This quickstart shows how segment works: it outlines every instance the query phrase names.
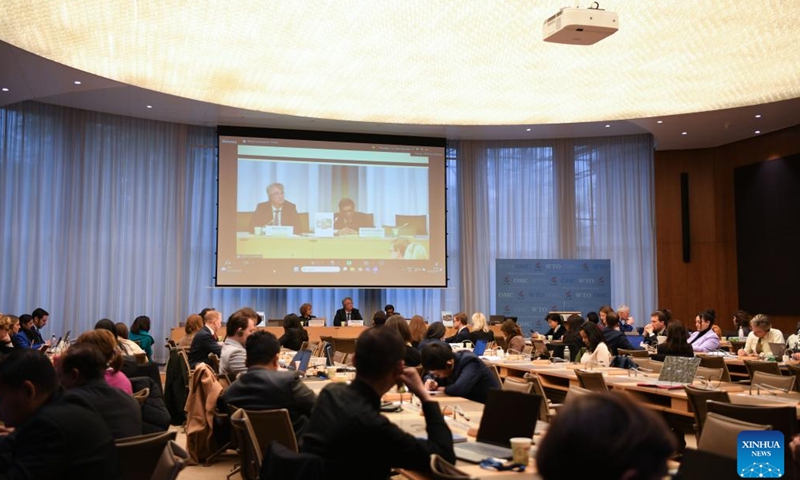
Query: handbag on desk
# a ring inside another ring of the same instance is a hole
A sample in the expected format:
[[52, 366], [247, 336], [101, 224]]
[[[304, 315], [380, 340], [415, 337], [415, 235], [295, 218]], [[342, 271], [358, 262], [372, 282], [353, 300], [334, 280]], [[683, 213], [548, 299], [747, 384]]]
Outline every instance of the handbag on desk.
[[437, 480], [477, 480], [477, 477], [473, 477], [466, 473], [460, 470], [456, 467], [437, 454], [431, 454], [430, 461], [430, 466], [433, 478]]

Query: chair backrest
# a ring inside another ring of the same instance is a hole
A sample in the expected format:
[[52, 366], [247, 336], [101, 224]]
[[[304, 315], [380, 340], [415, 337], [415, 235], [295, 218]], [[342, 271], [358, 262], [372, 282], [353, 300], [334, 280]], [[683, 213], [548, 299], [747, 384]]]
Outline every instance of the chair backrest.
[[762, 371], [756, 371], [753, 373], [750, 390], [752, 393], [753, 387], [757, 388], [764, 385], [777, 388], [782, 389], [788, 392], [793, 390], [795, 385], [796, 377], [792, 375], [792, 376], [777, 375], [766, 373]]
[[137, 364], [144, 364], [148, 363], [148, 361], [146, 353], [135, 353], [133, 356]]
[[743, 360], [748, 373], [752, 382], [753, 375], [755, 371], [761, 371], [767, 373], [778, 375], [781, 375], [780, 369], [777, 362], [762, 361], [750, 360]]
[[298, 212], [297, 217], [297, 231], [294, 232], [295, 236], [303, 233], [307, 233], [310, 231], [309, 218], [309, 212]]
[[525, 378], [531, 385], [533, 394], [541, 396], [542, 400], [540, 403], [539, 421], [549, 422], [550, 409], [549, 404], [544, 388], [538, 375], [529, 373], [525, 373]]
[[[716, 402], [717, 401], [708, 401], [707, 405], [709, 412], [714, 412], [724, 416], [762, 425], [772, 425], [772, 429], [781, 431], [784, 435], [786, 440], [785, 445], [789, 444], [794, 436], [798, 432], [797, 417], [797, 411], [795, 405], [785, 406], [758, 406]], [[791, 457], [789, 457], [789, 463], [791, 463]], [[787, 448], [786, 452], [792, 449]]]
[[168, 349], [173, 348], [177, 348], [177, 344], [174, 340], [170, 339], [167, 339], [167, 347]]
[[348, 354], [340, 351], [335, 351], [333, 356], [333, 360], [335, 364], [345, 364], [348, 356]]
[[701, 359], [701, 367], [712, 368], [719, 368], [723, 369], [722, 378], [722, 382], [731, 382], [731, 379], [729, 371], [723, 357], [719, 356], [702, 356]]
[[210, 361], [210, 365], [213, 370], [215, 374], [218, 374], [220, 370], [220, 359], [218, 355], [212, 352], [211, 351], [208, 355], [209, 361]]
[[604, 380], [604, 378], [601, 372], [593, 372], [577, 369], [575, 371], [581, 387], [594, 392], [608, 392], [608, 388]]
[[291, 450], [298, 451], [298, 446], [293, 426], [287, 409], [275, 409], [273, 410], [248, 410], [245, 412], [253, 428], [260, 447], [260, 452], [263, 454], [270, 443], [274, 440], [279, 442]]
[[570, 386], [567, 393], [566, 401], [568, 402], [571, 397], [577, 396], [597, 394], [593, 391], [582, 387]]
[[656, 361], [652, 359], [638, 358], [637, 357], [636, 362], [641, 368], [645, 368], [652, 370], [652, 374], [659, 375], [663, 367], [663, 362]]
[[724, 372], [722, 368], [698, 367], [695, 373], [695, 377], [701, 377], [706, 380], [710, 382], [714, 381], [718, 382], [722, 381], [722, 379]]
[[701, 435], [706, 416], [708, 412], [706, 401], [711, 400], [730, 403], [729, 395], [726, 391], [716, 390], [710, 390], [692, 387], [687, 385], [684, 388], [690, 405], [694, 414], [696, 435], [698, 439]]
[[502, 348], [505, 352], [508, 348], [508, 344], [504, 336], [502, 335], [496, 335], [495, 337], [495, 341], [497, 345], [498, 348]]
[[333, 338], [334, 350], [349, 354], [355, 353], [355, 348], [356, 338]]
[[530, 382], [521, 379], [517, 379], [513, 377], [507, 377], [502, 384], [502, 389], [516, 391], [528, 394], [530, 394], [533, 386]]
[[790, 364], [786, 364], [789, 373], [794, 376], [796, 380], [794, 386], [795, 391], [800, 391], [800, 366]]
[[527, 355], [528, 355], [532, 354], [533, 350], [534, 347], [530, 345], [526, 345], [523, 349], [521, 353]]
[[182, 369], [185, 368], [185, 371], [190, 378], [192, 371], [188, 358], [188, 355], [185, 349], [177, 348], [177, 354], [182, 360]]
[[140, 404], [138, 405], [143, 405], [149, 396], [150, 392], [150, 388], [145, 388], [140, 390], [133, 393], [133, 398]]
[[153, 474], [165, 448], [169, 441], [175, 440], [177, 432], [172, 431], [125, 438], [116, 440], [115, 442], [123, 480], [131, 480], [150, 479]]
[[407, 215], [395, 214], [395, 227], [401, 227], [399, 235], [427, 235], [427, 215]]
[[495, 376], [497, 380], [502, 387], [503, 384], [503, 380], [496, 365], [490, 364], [486, 364], [489, 369]]
[[230, 417], [233, 433], [237, 443], [240, 460], [240, 472], [243, 480], [257, 480], [259, 475], [263, 458], [262, 451], [258, 443], [257, 437], [244, 409], [237, 409]]
[[[737, 437], [740, 432], [748, 430], [771, 430], [772, 426], [768, 425], [752, 423], [724, 416], [713, 412], [709, 412], [706, 417], [703, 431], [698, 442], [698, 450], [709, 452], [729, 458], [736, 458], [737, 454]], [[715, 402], [711, 401], [710, 404]]]
[[175, 480], [180, 472], [185, 467], [189, 460], [189, 455], [175, 440], [170, 440], [165, 447], [152, 475], [151, 480]]
[[649, 358], [649, 353], [645, 350], [636, 350], [618, 348], [618, 355], [627, 355], [631, 357], [642, 358]]
[[737, 353], [739, 350], [744, 348], [746, 343], [745, 341], [731, 340], [730, 341], [731, 345], [731, 349], [733, 353]]
[[274, 441], [269, 444], [265, 456], [265, 460], [259, 478], [269, 480], [275, 479], [284, 480], [295, 480], [316, 479], [325, 478], [326, 474], [324, 460], [319, 456], [308, 453], [299, 453], [287, 448], [277, 441]]

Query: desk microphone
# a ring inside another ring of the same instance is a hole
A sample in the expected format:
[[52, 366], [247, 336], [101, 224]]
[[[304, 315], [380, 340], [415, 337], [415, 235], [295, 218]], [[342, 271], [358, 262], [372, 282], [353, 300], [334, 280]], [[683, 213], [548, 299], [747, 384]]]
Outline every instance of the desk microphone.
[[[773, 386], [764, 384], [754, 384], [757, 388], [757, 395], [760, 395], [760, 389], [763, 388], [768, 391], [771, 395], [776, 396], [776, 392], [788, 393], [788, 389]], [[752, 384], [751, 386], [750, 393], [752, 393]]]

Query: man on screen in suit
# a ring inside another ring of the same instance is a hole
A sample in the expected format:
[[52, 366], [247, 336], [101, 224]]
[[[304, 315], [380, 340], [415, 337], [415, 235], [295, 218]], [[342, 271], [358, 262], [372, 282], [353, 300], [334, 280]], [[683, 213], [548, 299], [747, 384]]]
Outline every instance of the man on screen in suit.
[[358, 310], [353, 307], [353, 302], [351, 297], [346, 297], [342, 302], [343, 308], [338, 310], [337, 311], [334, 318], [334, 326], [340, 326], [344, 325], [351, 320], [363, 320], [363, 318]]
[[454, 326], [457, 330], [457, 333], [453, 336], [446, 338], [444, 342], [451, 343], [459, 343], [470, 339], [467, 315], [463, 312], [458, 312], [454, 317]]
[[296, 204], [286, 201], [284, 195], [284, 186], [280, 183], [272, 183], [266, 189], [270, 201], [259, 203], [251, 218], [250, 225], [251, 233], [255, 227], [272, 226], [291, 226], [295, 228], [295, 234], [298, 227], [298, 214]]
[[207, 312], [204, 317], [205, 325], [194, 336], [188, 356], [190, 367], [193, 368], [199, 363], [209, 363], [208, 357], [209, 353], [214, 353], [219, 356], [221, 355], [222, 346], [218, 341], [216, 334], [217, 330], [221, 327], [221, 313], [215, 310]]
[[342, 198], [339, 202], [339, 212], [336, 213], [334, 219], [334, 229], [337, 235], [358, 235], [360, 228], [369, 228], [374, 226], [368, 214], [355, 211], [355, 202], [350, 198]]

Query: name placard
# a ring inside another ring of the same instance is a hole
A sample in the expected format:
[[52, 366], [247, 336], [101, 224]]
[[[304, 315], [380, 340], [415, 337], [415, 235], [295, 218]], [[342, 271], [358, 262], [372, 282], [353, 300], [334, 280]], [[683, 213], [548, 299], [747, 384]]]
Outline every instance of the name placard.
[[385, 236], [385, 232], [383, 228], [361, 227], [363, 228], [359, 228], [359, 237], [366, 238], [382, 238]]
[[288, 237], [293, 236], [293, 226], [264, 226], [264, 235], [268, 237]]

